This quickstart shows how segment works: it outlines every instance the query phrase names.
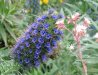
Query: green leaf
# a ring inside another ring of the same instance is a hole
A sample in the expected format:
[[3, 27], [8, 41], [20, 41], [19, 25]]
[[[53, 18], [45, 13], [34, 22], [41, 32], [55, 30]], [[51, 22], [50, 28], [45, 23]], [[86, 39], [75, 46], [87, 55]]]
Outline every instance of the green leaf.
[[34, 69], [34, 75], [38, 75], [38, 73], [36, 69]]
[[14, 39], [16, 40], [16, 37], [12, 30], [10, 26], [8, 26], [9, 24], [4, 23], [4, 25], [7, 30]]
[[7, 35], [5, 30], [3, 26], [4, 25], [0, 23], [0, 33], [2, 37], [3, 41], [4, 39], [5, 46], [8, 46], [7, 41]]

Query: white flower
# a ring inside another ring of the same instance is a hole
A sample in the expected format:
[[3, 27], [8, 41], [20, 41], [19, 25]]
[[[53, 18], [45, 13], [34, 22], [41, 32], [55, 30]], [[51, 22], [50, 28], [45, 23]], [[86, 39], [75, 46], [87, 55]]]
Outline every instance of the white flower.
[[86, 30], [86, 27], [82, 25], [77, 25], [75, 29], [77, 30], [75, 31], [79, 33], [80, 32], [82, 32]]
[[75, 41], [79, 42], [82, 37], [85, 36], [86, 32], [86, 27], [82, 25], [78, 25], [74, 28], [73, 32]]
[[55, 24], [58, 24], [63, 23], [64, 25], [64, 19], [62, 19], [58, 20]]
[[98, 34], [97, 32], [94, 36], [94, 38], [98, 38]]
[[69, 48], [71, 50], [75, 49], [73, 48], [75, 47], [71, 44]]

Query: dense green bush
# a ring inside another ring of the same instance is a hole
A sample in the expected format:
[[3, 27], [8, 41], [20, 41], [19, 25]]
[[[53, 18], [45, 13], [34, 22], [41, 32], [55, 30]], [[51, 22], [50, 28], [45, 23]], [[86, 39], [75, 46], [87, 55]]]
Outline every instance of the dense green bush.
[[[0, 0], [0, 8], [1, 6], [0, 11], [0, 41], [2, 41], [3, 40], [5, 44], [5, 46], [8, 46], [8, 38], [11, 37], [9, 38], [14, 38], [14, 40], [16, 40], [16, 36], [14, 32], [15, 27], [18, 25], [17, 19], [18, 21], [18, 19], [16, 15], [17, 15], [21, 14], [19, 13], [18, 12], [23, 4], [22, 5], [21, 1], [19, 2], [14, 3], [10, 0], [5, 1], [7, 0]], [[20, 3], [21, 3], [21, 6], [19, 6]], [[19, 3], [18, 5], [17, 3], [18, 3]]]

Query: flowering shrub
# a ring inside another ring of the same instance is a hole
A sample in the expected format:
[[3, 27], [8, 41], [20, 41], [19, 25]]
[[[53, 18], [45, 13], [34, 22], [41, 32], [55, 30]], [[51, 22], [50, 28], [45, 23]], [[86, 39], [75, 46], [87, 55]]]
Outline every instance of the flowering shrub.
[[61, 37], [63, 33], [62, 29], [58, 28], [60, 26], [58, 22], [57, 26], [55, 23], [56, 23], [58, 19], [62, 19], [62, 15], [57, 13], [55, 13], [55, 11], [51, 9], [47, 12], [49, 13], [46, 13], [43, 15], [35, 19], [35, 21], [29, 26], [25, 32], [17, 41], [17, 42], [13, 48], [13, 52], [14, 58], [18, 63], [24, 66], [33, 66], [37, 67], [39, 66], [41, 62], [45, 62], [47, 60], [48, 56], [48, 55], [52, 55], [53, 51], [58, 48], [58, 41], [61, 40]]
[[[77, 57], [81, 60], [83, 68], [83, 70], [85, 74], [86, 75], [87, 75], [87, 67], [86, 63], [83, 59], [83, 55], [81, 49], [80, 51], [81, 47], [81, 40], [86, 34], [87, 29], [89, 26], [91, 24], [89, 19], [85, 17], [83, 19], [79, 24], [78, 21], [80, 18], [80, 13], [76, 12], [73, 16], [72, 14], [72, 17], [67, 17], [68, 21], [67, 19], [67, 24], [69, 25], [73, 25], [73, 27], [72, 31], [66, 27], [65, 28], [70, 32], [71, 32], [74, 38], [75, 43], [76, 41], [77, 47]], [[70, 50], [74, 49], [74, 47], [72, 44], [70, 47]]]

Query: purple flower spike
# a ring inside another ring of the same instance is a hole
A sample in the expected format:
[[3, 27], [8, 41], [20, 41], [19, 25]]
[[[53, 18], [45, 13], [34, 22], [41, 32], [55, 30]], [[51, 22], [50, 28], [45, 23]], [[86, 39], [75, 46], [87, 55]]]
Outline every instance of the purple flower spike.
[[34, 59], [38, 59], [39, 58], [39, 54], [34, 53]]
[[27, 34], [26, 36], [26, 40], [30, 39], [30, 34]]
[[21, 60], [19, 60], [19, 63], [22, 64], [24, 62]]
[[39, 60], [35, 60], [34, 63], [34, 65], [36, 68], [40, 66], [40, 64]]
[[26, 58], [24, 59], [25, 63], [29, 63], [30, 61], [30, 59], [28, 58]]
[[33, 30], [32, 33], [32, 35], [37, 35], [38, 34], [38, 30]]
[[48, 29], [50, 25], [47, 23], [45, 23], [44, 26], [45, 29]]
[[23, 50], [24, 48], [24, 46], [20, 46], [20, 49]]
[[43, 62], [47, 61], [47, 57], [44, 53], [44, 55], [42, 55], [42, 60]]
[[37, 18], [38, 23], [39, 22], [43, 21], [43, 19], [39, 17], [40, 18]]
[[46, 19], [47, 17], [47, 15], [43, 15], [42, 18], [42, 19]]
[[63, 33], [64, 32], [59, 30], [59, 35], [62, 35]]
[[30, 68], [30, 66], [35, 67], [33, 66], [38, 67], [40, 66], [40, 63], [44, 62], [49, 58], [48, 55], [53, 55], [53, 50], [57, 50], [55, 49], [58, 48], [58, 43], [60, 42], [57, 42], [61, 39], [62, 35], [62, 30], [58, 29], [55, 23], [57, 20], [62, 18], [62, 15], [56, 14], [55, 13], [54, 9], [51, 9], [47, 12], [49, 13], [44, 14], [41, 16], [36, 18], [32, 24], [26, 29], [28, 30], [25, 30], [24, 34], [18, 39], [15, 45], [12, 49], [13, 49], [13, 54], [15, 61], [16, 61], [24, 67], [27, 68], [27, 67]]
[[48, 39], [52, 38], [52, 35], [51, 34], [47, 34], [46, 37], [46, 39]]
[[56, 40], [52, 40], [52, 45], [55, 46], [57, 45], [57, 41]]
[[47, 48], [51, 46], [50, 43], [51, 42], [47, 42], [46, 44], [45, 42], [45, 47], [47, 47]]
[[44, 30], [40, 31], [40, 35], [43, 36], [47, 35], [46, 34], [46, 32], [47, 31]]
[[21, 56], [19, 53], [17, 56], [18, 60], [20, 60]]
[[58, 18], [58, 16], [56, 15], [52, 15], [52, 18], [55, 20], [59, 19]]
[[35, 53], [38, 54], [42, 53], [41, 52], [41, 49], [36, 49]]
[[56, 40], [58, 41], [62, 39], [61, 38], [60, 36], [56, 36]]
[[14, 46], [14, 50], [18, 48], [20, 44], [18, 43]]
[[60, 31], [56, 28], [53, 29], [55, 34], [58, 34], [59, 32]]
[[23, 43], [24, 41], [25, 43], [25, 38], [21, 37], [23, 38], [20, 38], [19, 42]]
[[25, 42], [26, 47], [29, 47], [30, 46], [29, 42]]
[[49, 54], [52, 53], [52, 49], [53, 48], [49, 47], [46, 49]]
[[33, 52], [31, 48], [29, 51], [30, 54]]
[[40, 49], [41, 47], [41, 43], [37, 43], [36, 46], [37, 49]]
[[35, 35], [32, 39], [32, 41], [34, 44], [37, 40], [37, 37]]
[[37, 29], [38, 25], [37, 23], [33, 23], [31, 27], [35, 29]]
[[17, 50], [17, 54], [20, 54], [21, 53], [20, 50]]
[[39, 43], [44, 43], [44, 38], [43, 37], [39, 37], [38, 40]]

